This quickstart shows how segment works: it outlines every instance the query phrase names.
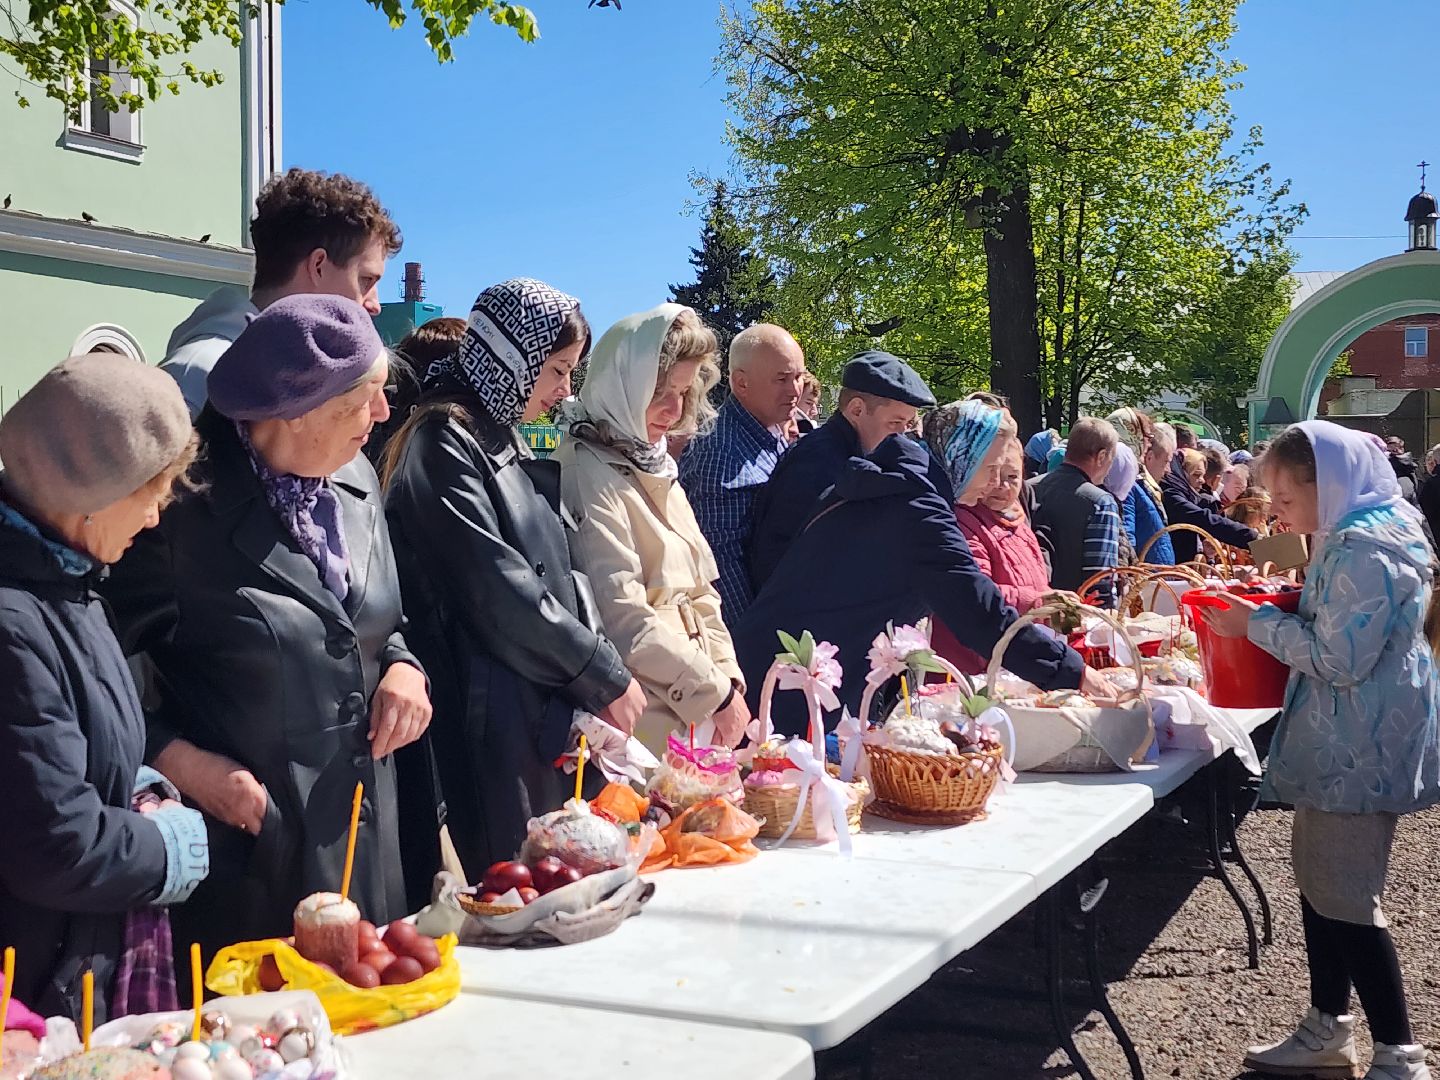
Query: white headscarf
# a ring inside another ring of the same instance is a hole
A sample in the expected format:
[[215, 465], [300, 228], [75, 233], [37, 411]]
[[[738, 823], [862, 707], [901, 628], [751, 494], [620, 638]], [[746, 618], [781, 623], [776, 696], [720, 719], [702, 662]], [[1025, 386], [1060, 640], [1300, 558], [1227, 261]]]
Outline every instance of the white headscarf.
[[1417, 524], [1421, 519], [1420, 513], [1404, 499], [1386, 452], [1370, 434], [1349, 429], [1328, 421], [1310, 420], [1298, 424], [1310, 442], [1315, 454], [1320, 536], [1326, 536], [1346, 517], [1356, 511], [1389, 507]]
[[686, 308], [680, 304], [666, 303], [652, 309], [623, 318], [605, 332], [593, 349], [577, 405], [564, 409], [561, 423], [575, 436], [603, 443], [621, 452], [642, 470], [674, 479], [678, 474], [677, 466], [668, 453], [664, 436], [654, 443], [649, 442], [646, 415], [655, 394], [662, 346], [674, 321]]
[[1118, 503], [1124, 503], [1129, 496], [1138, 479], [1139, 463], [1133, 450], [1124, 442], [1119, 442], [1116, 447], [1115, 459], [1104, 481], [1104, 486], [1115, 498]]

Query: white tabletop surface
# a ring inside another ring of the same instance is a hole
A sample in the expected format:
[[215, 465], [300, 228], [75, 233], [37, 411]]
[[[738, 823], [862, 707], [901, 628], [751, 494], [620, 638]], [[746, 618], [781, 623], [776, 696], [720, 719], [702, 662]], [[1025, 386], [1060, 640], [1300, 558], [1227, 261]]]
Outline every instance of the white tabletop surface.
[[568, 1080], [670, 1080], [682, 1076], [689, 1080], [811, 1080], [815, 1072], [810, 1045], [791, 1036], [583, 1008], [463, 994], [440, 1010], [389, 1028], [343, 1039], [352, 1080], [400, 1080], [411, 1077], [483, 1077], [487, 1080], [533, 1080], [538, 1077], [564, 1077]]
[[[1037, 895], [1048, 890], [1092, 856], [1102, 845], [1124, 832], [1148, 812], [1155, 800], [1149, 787], [1123, 774], [1107, 774], [1108, 784], [1080, 786], [1071, 775], [1022, 774], [1016, 784], [990, 798], [987, 819], [958, 826], [943, 827], [906, 825], [869, 814], [865, 816], [863, 832], [852, 838], [857, 859], [1005, 871], [1027, 874], [1036, 882]], [[796, 846], [794, 850], [814, 858], [834, 858], [834, 849]]]
[[735, 867], [670, 870], [654, 876], [658, 890], [643, 912], [607, 936], [591, 942], [539, 950], [460, 948], [463, 990], [514, 999], [593, 1006], [789, 1033], [821, 1049], [841, 1042], [926, 981], [943, 963], [976, 944], [1038, 898], [1033, 877], [1025, 874], [875, 861], [777, 850]]

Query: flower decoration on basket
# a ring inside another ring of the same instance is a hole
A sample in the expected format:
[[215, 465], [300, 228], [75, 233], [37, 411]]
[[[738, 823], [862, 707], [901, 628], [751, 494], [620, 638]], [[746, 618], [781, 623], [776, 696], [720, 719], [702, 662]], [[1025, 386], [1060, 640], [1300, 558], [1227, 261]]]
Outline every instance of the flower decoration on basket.
[[[842, 854], [850, 854], [849, 833], [859, 831], [862, 810], [871, 793], [867, 779], [842, 773], [840, 766], [825, 764], [825, 714], [840, 707], [836, 692], [843, 679], [835, 645], [816, 641], [808, 630], [796, 638], [784, 632], [777, 633], [782, 647], [762, 683], [759, 712], [747, 731], [753, 745], [740, 755], [748, 760], [752, 770], [744, 781], [745, 811], [764, 822], [759, 835], [782, 843], [789, 838], [829, 840], [838, 839]], [[800, 690], [806, 696], [809, 739], [786, 739], [775, 736], [771, 712], [775, 689]], [[842, 745], [858, 741], [859, 724], [841, 722]]]
[[[983, 817], [985, 804], [998, 783], [1013, 778], [998, 727], [1010, 728], [1008, 717], [984, 696], [976, 694], [969, 678], [933, 651], [928, 640], [916, 627], [890, 628], [876, 638], [869, 653], [870, 667], [861, 711], [867, 715], [875, 693], [894, 678], [901, 678], [902, 697], [883, 724], [865, 733], [863, 744], [877, 798], [870, 810], [883, 816], [930, 824], [955, 824]], [[948, 683], [919, 687], [912, 696], [909, 679], [925, 672], [947, 673]]]

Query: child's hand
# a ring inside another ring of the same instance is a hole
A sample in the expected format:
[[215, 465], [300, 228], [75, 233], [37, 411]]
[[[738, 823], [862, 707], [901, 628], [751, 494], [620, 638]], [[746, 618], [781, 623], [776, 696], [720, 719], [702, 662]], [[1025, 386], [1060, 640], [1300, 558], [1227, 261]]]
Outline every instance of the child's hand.
[[1259, 610], [1259, 605], [1231, 593], [1219, 592], [1211, 594], [1224, 601], [1225, 606], [1203, 607], [1198, 609], [1210, 629], [1219, 636], [1227, 638], [1242, 638], [1247, 636], [1249, 622], [1251, 615]]

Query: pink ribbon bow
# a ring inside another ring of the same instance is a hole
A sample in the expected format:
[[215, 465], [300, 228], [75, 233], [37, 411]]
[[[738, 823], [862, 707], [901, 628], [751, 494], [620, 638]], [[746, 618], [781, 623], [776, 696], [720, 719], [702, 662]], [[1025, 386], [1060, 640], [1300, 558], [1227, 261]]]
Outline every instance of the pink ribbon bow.
[[776, 846], [783, 845], [790, 837], [801, 821], [808, 798], [813, 794], [815, 805], [813, 814], [816, 838], [822, 841], [838, 839], [840, 853], [847, 858], [851, 856], [852, 848], [846, 811], [852, 796], [850, 789], [827, 772], [823, 758], [817, 758], [809, 744], [803, 740], [795, 739], [786, 747], [786, 755], [801, 772], [799, 796], [794, 814], [784, 833], [776, 842]]

